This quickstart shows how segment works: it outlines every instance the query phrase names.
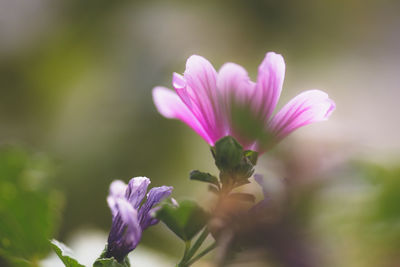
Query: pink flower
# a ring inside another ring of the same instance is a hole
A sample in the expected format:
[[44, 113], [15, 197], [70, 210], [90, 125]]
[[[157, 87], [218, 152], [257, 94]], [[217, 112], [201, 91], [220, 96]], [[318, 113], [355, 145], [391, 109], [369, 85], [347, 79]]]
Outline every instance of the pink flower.
[[257, 81], [252, 82], [244, 68], [234, 63], [225, 63], [217, 73], [209, 61], [200, 56], [194, 55], [187, 60], [186, 69], [182, 76], [174, 72], [172, 82], [175, 92], [163, 87], [154, 87], [153, 92], [153, 100], [158, 110], [164, 117], [178, 119], [184, 122], [203, 138], [206, 142], [212, 146], [222, 137], [231, 135], [241, 143], [245, 149], [251, 149], [259, 152], [263, 152], [295, 130], [300, 127], [315, 122], [326, 120], [335, 108], [335, 104], [326, 93], [318, 90], [311, 90], [303, 92], [287, 103], [280, 111], [272, 115], [280, 96], [285, 74], [285, 64], [282, 56], [273, 52], [269, 52], [259, 67]]

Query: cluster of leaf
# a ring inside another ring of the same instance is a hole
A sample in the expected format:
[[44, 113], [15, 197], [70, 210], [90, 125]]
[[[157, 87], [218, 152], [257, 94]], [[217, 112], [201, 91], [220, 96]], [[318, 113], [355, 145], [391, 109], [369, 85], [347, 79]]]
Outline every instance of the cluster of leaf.
[[54, 235], [59, 219], [59, 214], [62, 202], [59, 194], [47, 188], [49, 175], [51, 169], [49, 161], [44, 156], [34, 155], [20, 148], [8, 146], [0, 148], [0, 242], [0, 257], [12, 266], [37, 266], [39, 260], [46, 256], [50, 249], [48, 239]]
[[[257, 152], [248, 150], [244, 151], [243, 148], [234, 138], [228, 136], [219, 140], [211, 150], [216, 165], [220, 171], [219, 179], [211, 174], [195, 170], [190, 173], [190, 179], [205, 182], [210, 184], [209, 189], [217, 194], [222, 190], [226, 190], [230, 192], [234, 188], [244, 184], [249, 183], [249, 178], [253, 175], [258, 156]], [[190, 201], [183, 201], [177, 205], [169, 203], [164, 205], [157, 213], [157, 218], [164, 222], [178, 237], [185, 241], [191, 240], [207, 223], [208, 215], [205, 211], [194, 202]], [[253, 195], [242, 193], [231, 193], [230, 196], [243, 200], [255, 201]]]
[[[249, 178], [253, 175], [255, 166], [257, 162], [258, 154], [257, 152], [249, 150], [243, 150], [243, 148], [234, 138], [227, 136], [216, 142], [215, 146], [211, 148], [211, 151], [215, 161], [215, 163], [220, 172], [219, 179], [217, 177], [207, 173], [196, 170], [192, 171], [189, 179], [210, 183], [209, 190], [218, 194], [221, 190], [229, 193], [233, 189], [242, 185], [249, 183]], [[254, 198], [252, 195], [241, 193], [231, 193], [232, 197], [235, 197], [252, 200]]]
[[[209, 190], [221, 196], [235, 199], [241, 201], [247, 201], [254, 202], [254, 195], [243, 193], [230, 193], [234, 188], [249, 183], [249, 178], [253, 175], [258, 156], [257, 152], [242, 149], [244, 148], [233, 138], [228, 136], [219, 140], [211, 150], [216, 165], [220, 171], [219, 178], [211, 174], [195, 170], [190, 173], [190, 179], [208, 183], [209, 185]], [[185, 243], [186, 249], [184, 256], [178, 266], [188, 266], [214, 247], [212, 245], [196, 256], [192, 258], [207, 236], [208, 232], [207, 225], [210, 215], [206, 212], [195, 202], [186, 200], [179, 203], [165, 203], [155, 215], [159, 219]], [[193, 246], [190, 245], [191, 240], [204, 228], [203, 232], [197, 239]]]

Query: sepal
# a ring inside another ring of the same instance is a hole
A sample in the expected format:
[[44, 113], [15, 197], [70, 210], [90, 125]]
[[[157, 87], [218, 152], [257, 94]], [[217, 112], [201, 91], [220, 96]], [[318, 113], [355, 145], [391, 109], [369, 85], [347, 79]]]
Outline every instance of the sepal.
[[258, 152], [250, 150], [246, 150], [245, 152], [244, 150], [244, 156], [249, 160], [251, 164], [255, 166], [257, 164], [258, 156]]
[[228, 184], [229, 186], [234, 188], [244, 184], [248, 183], [248, 179], [254, 174], [255, 166], [257, 162], [258, 157], [258, 153], [254, 151], [250, 150], [243, 150], [242, 146], [231, 136], [227, 136], [216, 142], [215, 146], [211, 148], [215, 161], [216, 165], [220, 171], [219, 179], [222, 184]]
[[129, 260], [129, 259], [127, 255], [121, 262], [119, 262], [113, 257], [108, 258], [106, 257], [107, 249], [107, 244], [99, 258], [97, 258], [93, 265], [93, 267], [129, 267], [131, 266]]
[[93, 265], [93, 267], [131, 267], [128, 257], [125, 257], [122, 262], [118, 262], [116, 259], [112, 257], [113, 258], [98, 258]]
[[240, 162], [242, 158], [243, 150], [242, 146], [233, 138], [231, 136], [227, 136], [217, 141], [215, 145], [212, 149], [213, 154], [215, 159], [215, 163], [220, 171], [229, 171], [235, 168]]

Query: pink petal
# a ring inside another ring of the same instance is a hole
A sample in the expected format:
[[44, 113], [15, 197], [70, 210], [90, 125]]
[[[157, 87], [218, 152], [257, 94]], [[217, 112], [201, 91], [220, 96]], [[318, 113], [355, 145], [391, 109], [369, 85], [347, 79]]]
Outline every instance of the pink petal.
[[[179, 74], [173, 73], [172, 83], [175, 90], [178, 95], [185, 104], [197, 119], [200, 124], [205, 128], [210, 129], [209, 133], [208, 131], [209, 136], [213, 136], [212, 141], [214, 142], [219, 139], [219, 133], [214, 130], [217, 125], [210, 125], [206, 122], [208, 121], [199, 105], [193, 103], [197, 103], [197, 99], [193, 95], [193, 91], [187, 91], [191, 88], [187, 86], [185, 78]], [[190, 93], [191, 92], [191, 96]]]
[[174, 72], [173, 74], [172, 83], [173, 87], [178, 95], [181, 99], [188, 107], [189, 109], [193, 109], [193, 106], [189, 95], [187, 89], [186, 81], [183, 76], [179, 74]]
[[231, 63], [226, 63], [220, 69], [217, 80], [217, 85], [220, 95], [220, 105], [223, 109], [224, 118], [223, 122], [228, 130], [225, 134], [234, 136], [245, 148], [255, 141], [247, 137], [245, 131], [247, 130], [242, 127], [246, 127], [241, 117], [239, 118], [234, 115], [238, 112], [242, 113], [248, 111], [247, 115], [252, 116], [253, 112], [251, 104], [249, 102], [249, 98], [253, 92], [255, 83], [251, 82], [245, 69], [237, 64]]
[[318, 90], [311, 90], [301, 93], [290, 101], [274, 116], [269, 125], [269, 129], [274, 136], [279, 140], [283, 138], [298, 128], [311, 123], [325, 120], [328, 118], [335, 108], [335, 103], [330, 99], [326, 93]]
[[[189, 57], [186, 63], [186, 69], [184, 73], [184, 79], [186, 82], [186, 91], [187, 97], [192, 102], [190, 108], [203, 127], [211, 130], [209, 133], [211, 139], [215, 141], [221, 137], [223, 130], [219, 124], [220, 111], [219, 110], [218, 102], [217, 85], [216, 87], [217, 73], [211, 63], [204, 58], [196, 55]], [[181, 99], [187, 104], [185, 97]]]
[[266, 55], [258, 70], [258, 74], [256, 86], [252, 100], [255, 107], [265, 119], [265, 123], [269, 119], [273, 112], [276, 106], [280, 96], [283, 84], [285, 73], [285, 63], [283, 57], [279, 54], [272, 52], [266, 53]]
[[244, 68], [239, 65], [232, 63], [225, 63], [221, 68], [218, 75], [217, 82], [217, 86], [222, 96], [223, 100], [227, 103], [231, 102], [232, 100], [236, 100], [245, 104], [249, 96], [253, 93], [254, 85], [250, 80], [248, 76], [247, 72]]
[[166, 88], [162, 87], [155, 87], [152, 92], [153, 94], [153, 101], [160, 114], [167, 118], [179, 119], [189, 126], [197, 133], [208, 143], [213, 146], [214, 144], [214, 140], [212, 140], [207, 132], [203, 127], [198, 120], [191, 111], [174, 92]]

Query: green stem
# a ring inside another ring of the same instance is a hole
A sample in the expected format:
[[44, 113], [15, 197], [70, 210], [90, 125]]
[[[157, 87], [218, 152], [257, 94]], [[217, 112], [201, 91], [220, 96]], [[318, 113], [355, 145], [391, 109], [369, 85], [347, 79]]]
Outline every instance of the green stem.
[[186, 261], [189, 261], [197, 251], [203, 243], [207, 237], [209, 233], [208, 229], [206, 226], [205, 228], [196, 241], [193, 246], [188, 252], [187, 254]]
[[179, 267], [184, 267], [187, 265], [184, 263], [188, 260], [187, 257], [188, 253], [190, 249], [191, 243], [191, 241], [186, 241], [185, 244], [185, 249], [184, 254], [181, 260], [177, 265]]
[[215, 242], [209, 246], [193, 258], [189, 261], [187, 262], [186, 266], [189, 266], [211, 251], [216, 247], [216, 242]]

